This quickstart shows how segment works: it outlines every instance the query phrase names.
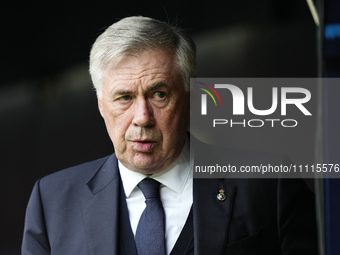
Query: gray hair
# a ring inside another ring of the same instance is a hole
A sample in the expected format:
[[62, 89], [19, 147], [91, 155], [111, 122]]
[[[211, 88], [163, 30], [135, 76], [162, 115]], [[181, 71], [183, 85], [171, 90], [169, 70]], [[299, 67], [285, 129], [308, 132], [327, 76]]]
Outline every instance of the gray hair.
[[168, 50], [177, 57], [177, 63], [182, 73], [186, 91], [190, 90], [190, 78], [195, 76], [195, 69], [196, 47], [193, 41], [183, 30], [160, 21], [150, 18], [138, 16], [139, 17], [127, 17], [115, 23], [106, 29], [96, 40], [92, 47], [90, 55], [90, 73], [93, 84], [97, 92], [98, 97], [101, 98], [102, 94], [102, 90], [103, 74], [112, 61], [120, 58], [128, 54], [139, 53], [146, 50], [157, 49]]

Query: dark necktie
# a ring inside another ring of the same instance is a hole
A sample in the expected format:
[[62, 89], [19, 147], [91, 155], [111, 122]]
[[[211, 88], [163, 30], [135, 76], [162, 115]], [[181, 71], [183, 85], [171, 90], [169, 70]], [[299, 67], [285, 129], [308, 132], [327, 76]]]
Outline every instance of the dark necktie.
[[160, 198], [160, 183], [153, 179], [147, 178], [139, 182], [138, 186], [141, 190], [145, 198], [146, 207], [142, 214], [137, 227], [135, 238], [136, 247], [139, 255], [165, 255], [165, 219], [163, 207]]

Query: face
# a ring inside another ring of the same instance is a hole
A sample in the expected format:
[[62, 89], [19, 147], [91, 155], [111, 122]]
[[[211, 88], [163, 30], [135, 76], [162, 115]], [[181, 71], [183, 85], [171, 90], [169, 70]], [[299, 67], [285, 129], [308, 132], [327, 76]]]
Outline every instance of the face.
[[112, 63], [104, 73], [103, 82], [102, 98], [98, 99], [99, 108], [114, 146], [116, 155], [120, 162], [131, 170], [147, 174], [151, 174], [161, 172], [179, 156], [184, 145], [186, 137], [186, 130], [189, 111], [189, 92], [185, 92], [183, 79], [180, 71], [176, 64], [176, 58], [166, 51], [160, 50], [151, 50], [132, 56], [125, 56], [118, 61]]

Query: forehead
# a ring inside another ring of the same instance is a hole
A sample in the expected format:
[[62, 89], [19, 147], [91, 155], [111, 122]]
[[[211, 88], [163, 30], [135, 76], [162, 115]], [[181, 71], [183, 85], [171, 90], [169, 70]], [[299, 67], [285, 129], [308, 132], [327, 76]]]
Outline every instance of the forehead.
[[103, 86], [111, 90], [117, 88], [121, 88], [128, 85], [139, 85], [146, 86], [162, 82], [171, 85], [178, 85], [184, 86], [184, 83], [180, 82], [182, 78], [180, 70], [178, 66], [176, 57], [168, 51], [160, 50], [152, 50], [150, 51], [146, 51], [136, 54], [126, 55], [112, 62], [104, 73]]

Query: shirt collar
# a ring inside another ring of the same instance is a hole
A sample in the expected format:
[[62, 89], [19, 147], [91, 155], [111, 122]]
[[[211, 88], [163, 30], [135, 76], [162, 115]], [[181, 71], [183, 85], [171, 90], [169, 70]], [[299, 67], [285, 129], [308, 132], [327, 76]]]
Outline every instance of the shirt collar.
[[188, 139], [187, 138], [185, 144], [179, 157], [168, 167], [163, 171], [159, 173], [148, 176], [128, 169], [118, 160], [119, 169], [122, 180], [123, 185], [126, 196], [129, 197], [131, 193], [140, 181], [147, 177], [152, 178], [179, 194], [182, 193], [186, 183], [190, 176], [190, 152]]

